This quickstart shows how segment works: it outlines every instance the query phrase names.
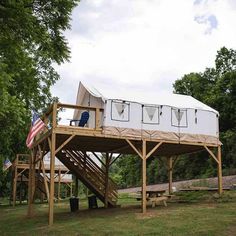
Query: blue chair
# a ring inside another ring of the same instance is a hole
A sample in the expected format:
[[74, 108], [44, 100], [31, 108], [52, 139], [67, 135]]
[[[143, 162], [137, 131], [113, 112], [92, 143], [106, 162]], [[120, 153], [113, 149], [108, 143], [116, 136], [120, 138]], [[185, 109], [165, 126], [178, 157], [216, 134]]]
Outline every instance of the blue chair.
[[77, 123], [79, 127], [83, 127], [88, 123], [89, 117], [89, 112], [87, 111], [83, 111], [85, 112], [82, 112], [80, 120], [75, 120], [77, 119], [70, 120], [70, 126], [72, 126], [72, 122], [73, 124], [74, 122], [76, 127]]

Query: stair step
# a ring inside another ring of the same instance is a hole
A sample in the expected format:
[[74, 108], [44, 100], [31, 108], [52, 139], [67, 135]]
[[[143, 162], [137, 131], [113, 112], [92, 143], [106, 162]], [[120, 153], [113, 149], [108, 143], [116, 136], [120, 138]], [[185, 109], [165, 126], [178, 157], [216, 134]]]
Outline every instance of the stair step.
[[[94, 192], [104, 203], [105, 199], [105, 174], [103, 170], [94, 162], [88, 157], [86, 157], [86, 161], [85, 163], [84, 158], [81, 153], [73, 151], [68, 151], [64, 150], [64, 151], [59, 153], [58, 157], [64, 164], [66, 166], [74, 172], [76, 173], [76, 174], [86, 186], [90, 188], [92, 192]], [[109, 205], [116, 205], [117, 199], [117, 192], [115, 188], [116, 185], [111, 181], [113, 180], [109, 179], [110, 189], [110, 191], [108, 195], [108, 201]]]

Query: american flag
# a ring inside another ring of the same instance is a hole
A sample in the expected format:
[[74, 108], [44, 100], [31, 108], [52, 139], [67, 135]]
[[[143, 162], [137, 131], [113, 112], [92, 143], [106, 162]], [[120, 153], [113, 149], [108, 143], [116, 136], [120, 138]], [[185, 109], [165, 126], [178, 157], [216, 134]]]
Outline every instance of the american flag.
[[11, 162], [8, 158], [4, 161], [3, 166], [3, 171], [5, 171], [13, 164]]
[[29, 133], [27, 137], [26, 144], [28, 148], [32, 148], [31, 147], [33, 143], [34, 137], [44, 128], [45, 124], [39, 117], [37, 113], [35, 113], [33, 114], [32, 125], [30, 129]]

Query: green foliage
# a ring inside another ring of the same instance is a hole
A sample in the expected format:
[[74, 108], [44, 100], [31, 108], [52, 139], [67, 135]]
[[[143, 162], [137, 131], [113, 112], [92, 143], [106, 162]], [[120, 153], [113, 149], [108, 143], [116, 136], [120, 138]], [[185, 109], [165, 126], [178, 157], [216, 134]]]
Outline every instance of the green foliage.
[[[33, 1], [25, 0], [14, 1], [10, 0], [0, 1], [0, 127], [1, 131], [0, 140], [0, 156], [1, 160], [8, 158], [12, 160], [17, 152], [27, 152], [25, 142], [31, 119], [31, 110], [43, 111], [53, 99], [50, 92], [50, 88], [59, 78], [59, 76], [53, 67], [53, 63], [59, 64], [69, 59], [69, 50], [66, 40], [63, 35], [63, 31], [70, 27], [69, 22], [71, 12], [78, 2], [78, 0]], [[2, 168], [0, 168], [0, 177], [1, 185], [0, 193], [6, 187], [4, 178], [5, 174], [2, 173]]]
[[[202, 73], [192, 73], [185, 75], [174, 83], [174, 92], [183, 94], [190, 95], [214, 108], [220, 112], [220, 138], [223, 143], [223, 168], [228, 169], [235, 170], [236, 164], [236, 160], [235, 156], [236, 150], [236, 111], [236, 51], [232, 49], [228, 49], [224, 47], [217, 52], [214, 68], [208, 68]], [[205, 159], [199, 159], [200, 165], [204, 165], [204, 162], [207, 163], [204, 173], [200, 173], [201, 168], [198, 168], [196, 175], [209, 177], [207, 175], [215, 174], [214, 169], [210, 162], [205, 160]], [[188, 163], [187, 158], [184, 162], [188, 168], [197, 163]], [[205, 154], [196, 154], [199, 158]], [[235, 174], [236, 172], [228, 171], [228, 173]]]

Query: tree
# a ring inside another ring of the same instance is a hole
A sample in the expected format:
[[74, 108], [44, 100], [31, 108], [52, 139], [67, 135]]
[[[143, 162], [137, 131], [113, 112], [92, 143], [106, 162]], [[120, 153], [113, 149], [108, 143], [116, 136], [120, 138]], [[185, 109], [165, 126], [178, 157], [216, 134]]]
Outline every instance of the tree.
[[[2, 160], [8, 157], [12, 160], [17, 152], [26, 152], [25, 141], [29, 127], [31, 114], [31, 110], [43, 111], [53, 99], [50, 92], [50, 88], [59, 78], [59, 76], [53, 67], [53, 63], [60, 64], [69, 59], [70, 51], [65, 38], [62, 32], [70, 27], [69, 22], [72, 10], [80, 0], [22, 0], [16, 1], [8, 0], [0, 1], [0, 127], [1, 131], [0, 140], [0, 157]], [[0, 170], [0, 181], [3, 174]]]
[[[236, 160], [235, 155], [236, 147], [235, 143], [236, 137], [236, 51], [232, 49], [228, 49], [223, 46], [217, 53], [215, 61], [215, 68], [208, 68], [202, 73], [192, 73], [185, 75], [174, 83], [174, 92], [193, 96], [194, 97], [214, 108], [219, 111], [220, 115], [220, 138], [223, 143], [223, 166], [225, 169], [230, 168], [236, 168]], [[210, 164], [208, 164], [208, 168], [210, 168]]]

